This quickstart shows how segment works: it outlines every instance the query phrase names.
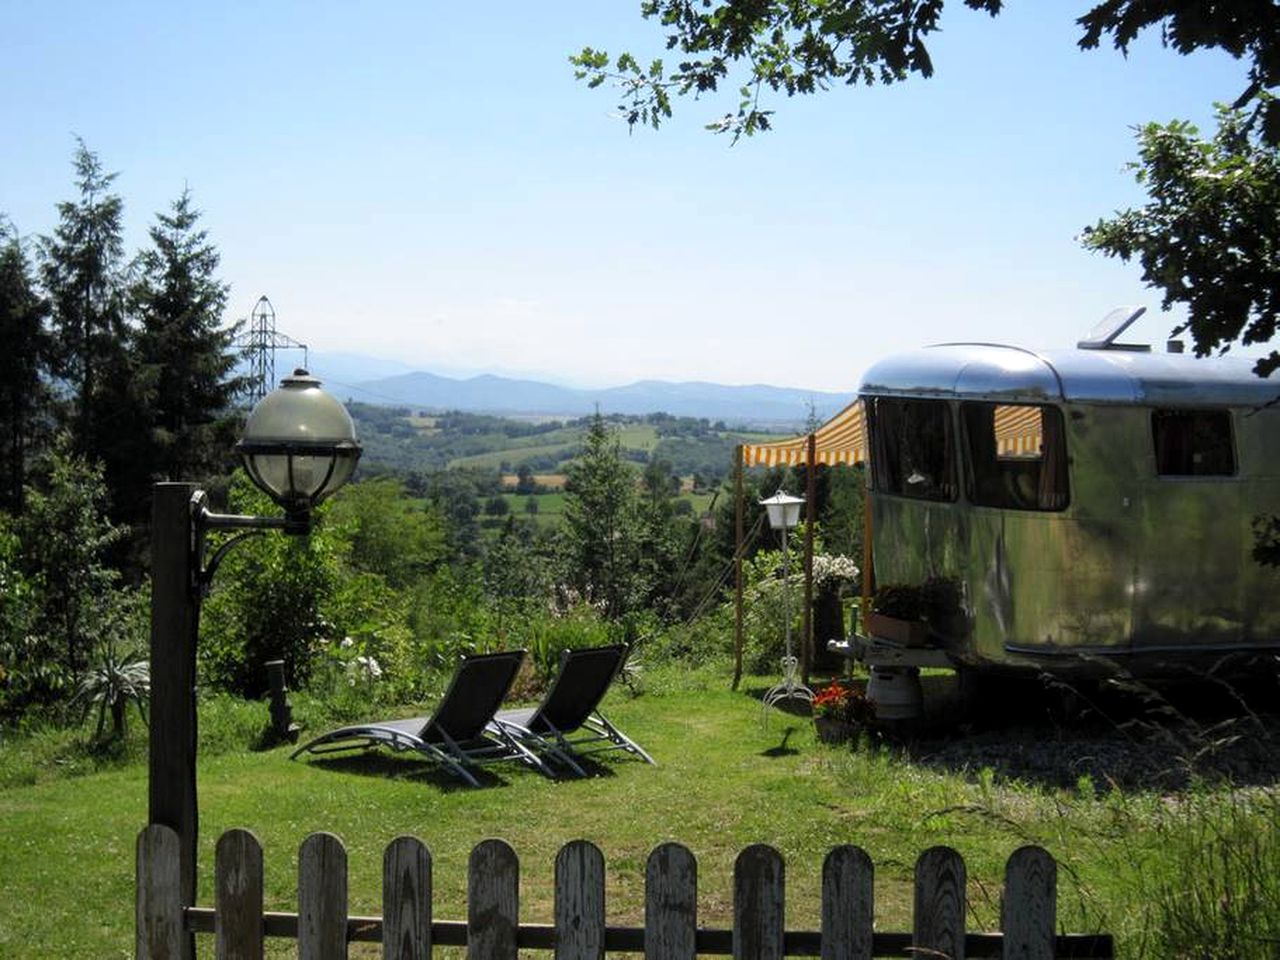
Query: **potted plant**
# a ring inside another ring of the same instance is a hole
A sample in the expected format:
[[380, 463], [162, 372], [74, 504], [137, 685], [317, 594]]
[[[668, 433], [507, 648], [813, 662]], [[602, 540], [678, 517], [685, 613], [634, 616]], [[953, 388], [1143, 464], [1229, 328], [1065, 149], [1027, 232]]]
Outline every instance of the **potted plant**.
[[859, 729], [870, 725], [875, 719], [875, 705], [866, 697], [863, 691], [848, 681], [835, 681], [816, 691], [813, 702], [813, 713], [816, 731], [820, 740], [827, 743], [839, 743], [851, 739]]
[[906, 584], [886, 584], [877, 589], [872, 602], [872, 609], [867, 618], [867, 631], [870, 635], [909, 646], [919, 646], [924, 644], [928, 637], [928, 628], [925, 618], [928, 598], [922, 588]]

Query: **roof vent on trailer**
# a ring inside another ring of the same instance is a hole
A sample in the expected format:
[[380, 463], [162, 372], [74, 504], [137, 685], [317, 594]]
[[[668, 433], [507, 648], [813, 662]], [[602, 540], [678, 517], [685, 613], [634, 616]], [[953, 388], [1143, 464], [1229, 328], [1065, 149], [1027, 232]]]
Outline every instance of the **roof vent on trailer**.
[[1086, 338], [1078, 341], [1077, 348], [1088, 350], [1114, 350], [1144, 352], [1150, 352], [1150, 345], [1118, 343], [1115, 339], [1135, 321], [1146, 312], [1145, 306], [1123, 306], [1110, 311], [1089, 333]]

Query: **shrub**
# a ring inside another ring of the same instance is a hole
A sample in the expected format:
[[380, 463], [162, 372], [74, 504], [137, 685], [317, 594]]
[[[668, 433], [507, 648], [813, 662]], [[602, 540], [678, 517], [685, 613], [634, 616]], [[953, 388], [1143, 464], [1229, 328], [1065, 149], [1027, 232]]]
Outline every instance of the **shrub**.
[[[265, 661], [284, 659], [287, 685], [295, 689], [304, 686], [311, 674], [313, 658], [322, 639], [343, 635], [326, 617], [338, 584], [338, 556], [333, 538], [322, 522], [308, 537], [286, 536], [271, 532], [245, 540], [228, 553], [204, 609], [199, 657], [204, 676], [216, 686], [254, 699], [266, 693]], [[238, 512], [269, 516], [277, 510], [243, 478], [238, 475], [231, 488], [231, 507]]]

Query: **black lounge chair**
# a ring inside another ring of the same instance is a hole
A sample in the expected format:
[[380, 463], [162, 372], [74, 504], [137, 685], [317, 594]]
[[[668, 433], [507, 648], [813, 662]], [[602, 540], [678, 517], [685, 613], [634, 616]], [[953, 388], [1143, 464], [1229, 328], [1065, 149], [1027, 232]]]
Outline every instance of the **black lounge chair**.
[[586, 753], [617, 749], [624, 750], [654, 765], [654, 760], [639, 746], [610, 723], [597, 709], [612, 682], [622, 668], [628, 653], [626, 644], [595, 648], [568, 650], [562, 654], [558, 673], [540, 706], [498, 712], [489, 728], [496, 735], [506, 735], [534, 752], [548, 755], [583, 777], [586, 771], [575, 760]]
[[350, 725], [323, 735], [301, 746], [290, 756], [293, 760], [303, 753], [319, 755], [369, 749], [386, 746], [397, 752], [413, 750], [437, 762], [472, 786], [480, 784], [466, 767], [486, 762], [511, 759], [520, 760], [550, 775], [543, 760], [501, 729], [490, 725], [498, 708], [512, 685], [526, 652], [518, 650], [463, 657], [434, 713], [425, 717]]

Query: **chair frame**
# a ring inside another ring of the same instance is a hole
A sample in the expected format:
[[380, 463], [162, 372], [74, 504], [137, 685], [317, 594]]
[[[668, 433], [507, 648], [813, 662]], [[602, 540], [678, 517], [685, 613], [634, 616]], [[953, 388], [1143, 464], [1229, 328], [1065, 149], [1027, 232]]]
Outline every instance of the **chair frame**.
[[[468, 768], [491, 762], [519, 760], [549, 776], [553, 775], [543, 760], [504, 729], [494, 727], [492, 715], [473, 737], [458, 741], [436, 720], [459, 690], [468, 663], [483, 659], [514, 659], [511, 675], [494, 706], [494, 714], [509, 690], [525, 654], [524, 650], [464, 657], [445, 692], [432, 713], [420, 718], [347, 725], [322, 735], [297, 748], [289, 757], [294, 760], [304, 753], [319, 756], [376, 749], [385, 745], [395, 752], [414, 751], [437, 763], [473, 787], [479, 787], [480, 783]], [[403, 729], [405, 724], [420, 723], [416, 733]], [[439, 737], [439, 741], [429, 740], [425, 736], [429, 731]]]
[[[586, 776], [586, 772], [577, 760], [587, 755], [610, 750], [621, 749], [656, 766], [656, 761], [633, 740], [624, 734], [599, 711], [599, 704], [624, 667], [630, 649], [627, 645], [573, 649], [562, 652], [558, 673], [540, 704], [536, 707], [525, 724], [510, 720], [512, 714], [525, 711], [499, 711], [488, 727], [496, 735], [504, 735], [535, 753], [545, 753], [579, 776]], [[575, 656], [600, 653], [608, 650], [617, 651], [617, 663], [608, 680], [603, 684], [595, 703], [582, 723], [570, 730], [561, 731], [544, 714], [559, 692]]]

